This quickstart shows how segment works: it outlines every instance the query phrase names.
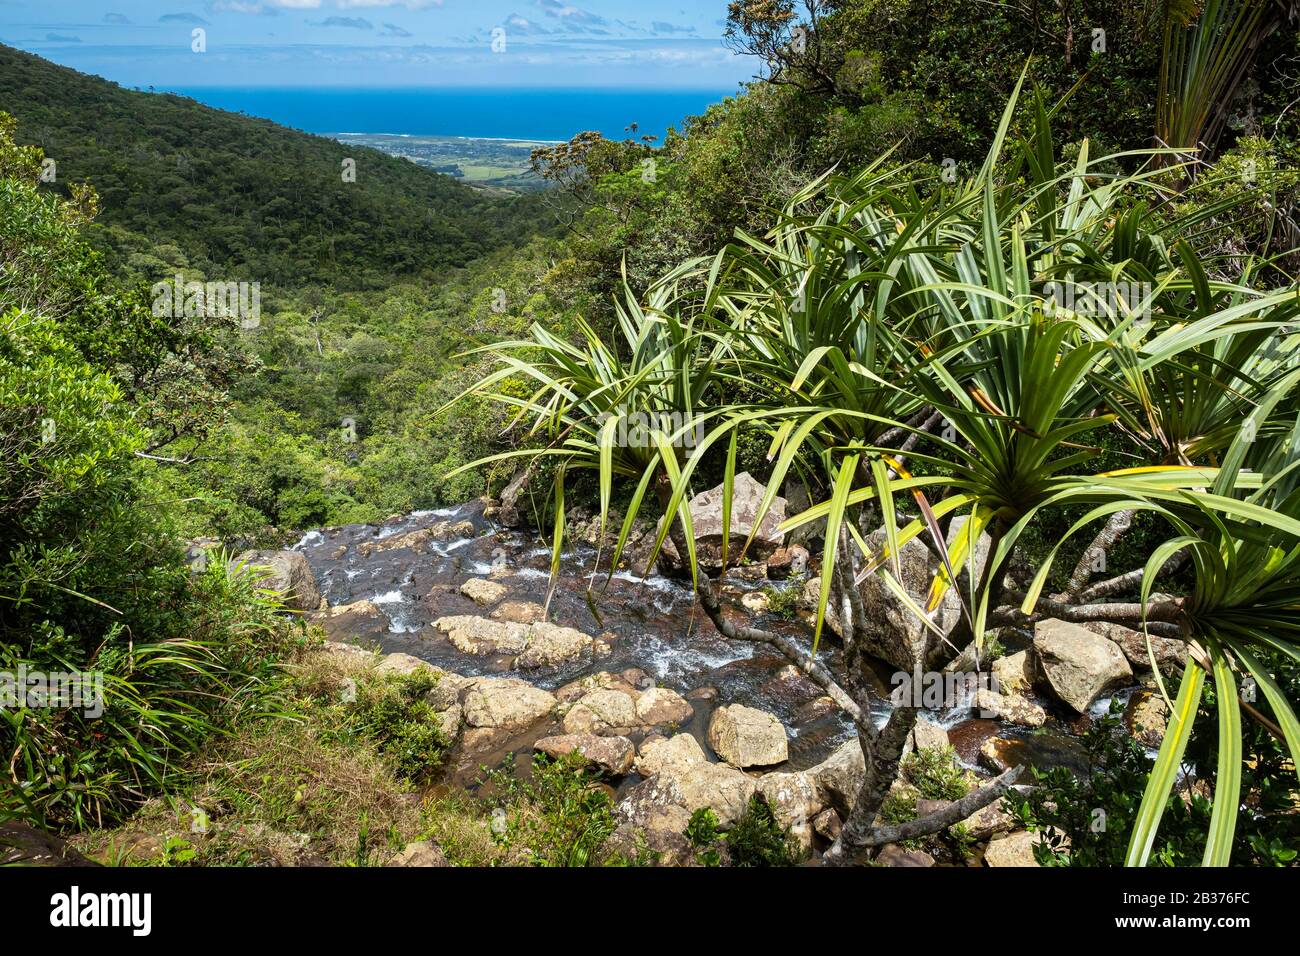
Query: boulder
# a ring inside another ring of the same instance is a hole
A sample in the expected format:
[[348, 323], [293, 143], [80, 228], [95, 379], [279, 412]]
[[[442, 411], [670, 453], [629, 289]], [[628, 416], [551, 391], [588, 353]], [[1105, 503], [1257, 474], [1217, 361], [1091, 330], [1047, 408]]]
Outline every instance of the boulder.
[[509, 591], [505, 586], [485, 578], [471, 578], [460, 584], [460, 593], [482, 607], [489, 607], [501, 601]]
[[[1107, 622], [1090, 622], [1084, 626], [1089, 630], [1116, 643], [1134, 670], [1148, 671], [1152, 668], [1147, 643], [1147, 638], [1142, 632]], [[1172, 673], [1183, 666], [1187, 657], [1187, 644], [1181, 640], [1153, 636], [1149, 639], [1162, 673]]]
[[811, 851], [813, 840], [813, 819], [825, 809], [822, 795], [813, 778], [806, 772], [789, 773], [769, 773], [759, 778], [756, 787], [756, 793], [762, 797], [772, 812], [774, 820], [781, 826], [788, 828], [805, 853]]
[[846, 819], [858, 795], [865, 777], [865, 763], [860, 743], [857, 737], [852, 737], [839, 746], [835, 751], [819, 764], [806, 771], [819, 790], [824, 804], [833, 807], [842, 819]]
[[[866, 631], [866, 652], [910, 673], [922, 661], [939, 639], [923, 625], [909, 607], [886, 584], [882, 570], [863, 579], [860, 588]], [[910, 540], [899, 550], [900, 583], [917, 605], [925, 606], [932, 583], [943, 564], [918, 537]], [[933, 616], [935, 624], [946, 634], [959, 622], [962, 613], [960, 597], [954, 588], [949, 588]], [[827, 623], [838, 634], [843, 635], [843, 627], [834, 609], [842, 605], [837, 586], [833, 585], [827, 611]], [[990, 539], [982, 534], [976, 544], [972, 573], [977, 577], [981, 574], [988, 555]], [[867, 538], [867, 543], [874, 553], [887, 550], [887, 537], [882, 527]], [[965, 525], [965, 516], [956, 516], [951, 523], [948, 538], [952, 541]], [[892, 563], [887, 567], [893, 573]]]
[[402, 867], [448, 867], [450, 864], [440, 848], [435, 844], [429, 841], [416, 841], [409, 844], [389, 862], [387, 866]]
[[842, 827], [842, 822], [837, 812], [831, 808], [827, 808], [813, 819], [813, 830], [824, 839], [832, 843], [839, 838]]
[[680, 733], [670, 737], [652, 736], [641, 742], [635, 762], [637, 772], [647, 778], [664, 773], [670, 777], [678, 775], [693, 765], [707, 762], [706, 754], [693, 735], [686, 733]]
[[591, 651], [593, 646], [593, 639], [588, 635], [573, 628], [563, 627], [544, 621], [539, 621], [528, 626], [525, 648], [516, 661], [516, 666], [523, 669], [536, 669], [558, 666]]
[[590, 692], [598, 689], [615, 690], [635, 699], [639, 692], [633, 681], [629, 680], [628, 675], [606, 671], [600, 671], [575, 680], [563, 686], [556, 691], [557, 698], [563, 703], [575, 703]]
[[491, 620], [521, 624], [531, 624], [545, 620], [545, 611], [542, 605], [532, 602], [511, 600], [503, 603], [489, 614]]
[[524, 522], [519, 506], [519, 500], [527, 489], [532, 473], [531, 468], [524, 468], [514, 476], [502, 491], [497, 516], [501, 523], [507, 527], [520, 527]]
[[638, 721], [644, 726], [682, 725], [690, 721], [694, 715], [694, 709], [679, 693], [667, 688], [653, 687], [640, 693], [636, 700], [636, 713]]
[[988, 840], [995, 835], [1011, 831], [1017, 824], [1017, 819], [1003, 809], [999, 800], [977, 811], [950, 829], [951, 830], [958, 826], [964, 826], [969, 836], [978, 841]]
[[395, 652], [383, 656], [375, 666], [376, 673], [406, 676], [411, 674], [420, 669], [425, 669], [436, 673], [440, 671], [427, 662], [410, 654]]
[[979, 688], [976, 693], [974, 704], [981, 718], [996, 718], [1008, 723], [1033, 728], [1042, 726], [1046, 721], [1046, 713], [1044, 709], [1022, 695], [1013, 693], [1001, 694], [986, 688]]
[[629, 789], [614, 811], [617, 827], [607, 843], [607, 849], [633, 859], [643, 847], [656, 854], [661, 865], [687, 865], [693, 854], [692, 848], [684, 833], [689, 823], [691, 814], [685, 807], [685, 799], [673, 781], [661, 775], [649, 778]]
[[100, 865], [68, 846], [63, 839], [19, 821], [11, 820], [0, 824], [0, 866], [37, 867], [90, 867]]
[[305, 557], [299, 552], [281, 550], [277, 551], [247, 551], [239, 555], [231, 564], [232, 570], [241, 566], [260, 569], [251, 572], [251, 577], [259, 587], [280, 593], [285, 609], [309, 612], [314, 612], [320, 608], [322, 597], [314, 575]]
[[436, 628], [446, 634], [450, 642], [463, 653], [478, 655], [519, 654], [526, 648], [528, 640], [528, 626], [504, 622], [492, 621], [486, 618], [470, 615], [455, 615], [438, 618], [433, 624]]
[[[755, 532], [746, 557], [756, 560], [765, 559], [783, 544], [783, 534], [777, 529], [785, 519], [786, 503], [784, 498], [777, 496], [755, 531], [756, 518], [766, 489], [746, 471], [734, 477], [728, 561], [734, 564], [739, 557], [749, 535]], [[697, 562], [707, 571], [715, 573], [721, 570], [723, 489], [721, 485], [695, 496], [689, 504], [695, 539]], [[674, 560], [675, 550], [668, 556], [672, 570], [681, 570], [681, 559]]]
[[991, 867], [1039, 867], [1032, 850], [1034, 845], [1040, 841], [1041, 835], [1021, 830], [990, 841], [984, 852], [984, 865]]
[[736, 767], [767, 766], [778, 764], [788, 759], [788, 743], [785, 728], [777, 718], [764, 711], [740, 705], [728, 705], [715, 710], [709, 724], [707, 738], [710, 745], [720, 758]]
[[587, 763], [612, 776], [622, 776], [630, 770], [633, 763], [634, 749], [632, 744], [627, 738], [619, 736], [597, 736], [589, 734], [566, 734], [542, 738], [535, 742], [534, 749], [556, 758], [571, 754], [577, 754]]
[[1085, 713], [1094, 700], [1104, 691], [1131, 683], [1132, 671], [1124, 655], [1115, 643], [1079, 625], [1047, 618], [1035, 623], [1033, 645], [1044, 678], [1056, 696], [1078, 713]]
[[600, 735], [619, 735], [629, 732], [638, 725], [634, 697], [619, 690], [607, 689], [596, 689], [589, 692], [579, 699], [564, 715], [563, 726], [565, 734], [586, 733]]
[[756, 781], [740, 771], [726, 765], [707, 763], [693, 764], [671, 778], [682, 795], [686, 809], [691, 812], [707, 806], [713, 810], [721, 826], [725, 828], [735, 823], [744, 812], [755, 791]]
[[388, 633], [391, 623], [378, 606], [368, 599], [349, 604], [330, 607], [312, 616], [312, 621], [322, 627], [330, 640], [369, 638], [377, 638]]
[[993, 690], [1003, 694], [1021, 693], [1030, 689], [1033, 683], [1032, 664], [1027, 650], [995, 659], [990, 668], [994, 683]]
[[923, 716], [918, 715], [904, 751], [926, 749], [939, 749], [949, 746], [949, 740], [947, 732], [943, 727]]
[[468, 682], [462, 701], [465, 723], [473, 732], [466, 735], [467, 744], [477, 747], [488, 745], [504, 740], [527, 729], [550, 713], [556, 702], [554, 696], [524, 681], [510, 678], [477, 678]]
[[452, 644], [463, 652], [478, 655], [518, 655], [514, 665], [522, 669], [538, 669], [558, 666], [592, 651], [595, 645], [592, 637], [572, 628], [563, 627], [544, 621], [528, 624], [496, 620], [470, 615], [457, 615], [439, 618], [433, 625], [445, 633]]
[[1158, 748], [1163, 740], [1168, 722], [1168, 708], [1162, 696], [1157, 692], [1149, 690], [1142, 690], [1135, 693], [1131, 699], [1124, 715], [1125, 724], [1134, 738], [1145, 747], [1151, 749]]
[[1030, 765], [1044, 772], [1056, 767], [1064, 767], [1080, 778], [1087, 777], [1091, 771], [1090, 757], [1086, 749], [1077, 739], [1060, 734], [1042, 732], [1019, 738], [994, 736], [986, 740], [980, 749], [979, 756], [981, 764], [998, 774], [1014, 766]]
[[767, 612], [770, 607], [770, 599], [768, 595], [761, 591], [751, 591], [743, 594], [741, 598], [741, 605], [754, 614], [762, 614]]

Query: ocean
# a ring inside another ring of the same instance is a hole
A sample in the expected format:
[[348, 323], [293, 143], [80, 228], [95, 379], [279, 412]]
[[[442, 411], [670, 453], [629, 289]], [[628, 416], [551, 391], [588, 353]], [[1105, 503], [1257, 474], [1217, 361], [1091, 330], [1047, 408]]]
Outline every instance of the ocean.
[[401, 89], [262, 88], [210, 87], [172, 90], [213, 107], [269, 119], [286, 126], [317, 134], [360, 133], [561, 141], [585, 130], [596, 130], [611, 138], [623, 139], [630, 123], [638, 123], [637, 135], [648, 134], [662, 138], [669, 126], [680, 128], [683, 117], [698, 114], [735, 91], [711, 90], [683, 91], [471, 88]]

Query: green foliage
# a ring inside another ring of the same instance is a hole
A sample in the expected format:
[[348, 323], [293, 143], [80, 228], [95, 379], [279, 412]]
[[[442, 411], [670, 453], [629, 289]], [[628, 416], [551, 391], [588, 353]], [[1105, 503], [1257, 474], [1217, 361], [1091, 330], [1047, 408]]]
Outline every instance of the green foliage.
[[956, 752], [951, 747], [917, 748], [903, 759], [901, 769], [904, 778], [915, 787], [920, 796], [926, 799], [951, 801], [966, 796], [972, 788], [971, 774], [958, 764]]
[[776, 821], [768, 804], [760, 796], [752, 796], [740, 817], [724, 833], [712, 808], [702, 807], [694, 811], [683, 834], [692, 845], [697, 863], [706, 867], [719, 867], [723, 861], [722, 847], [726, 848], [726, 859], [729, 865], [743, 867], [789, 867], [798, 863], [798, 847], [788, 827], [783, 827]]
[[537, 866], [592, 866], [608, 862], [600, 850], [615, 828], [612, 799], [599, 784], [599, 776], [588, 769], [584, 761], [572, 754], [555, 759], [539, 754], [534, 757], [529, 780], [517, 775], [510, 760], [501, 768], [488, 772], [486, 780], [502, 798], [510, 812], [503, 832], [498, 833], [498, 840], [506, 844], [520, 843], [526, 848], [532, 863]]
[[386, 675], [379, 679], [355, 685], [355, 700], [342, 702], [341, 732], [370, 741], [384, 757], [391, 761], [399, 778], [418, 784], [427, 782], [442, 765], [450, 744], [441, 727], [439, 718], [429, 698], [438, 683], [438, 677], [426, 669], [420, 669], [409, 675]]
[[[1129, 841], [1153, 762], [1141, 745], [1123, 728], [1120, 703], [1114, 702], [1110, 713], [1095, 723], [1084, 737], [1092, 772], [1082, 779], [1062, 767], [1045, 772], [1034, 770], [1035, 787], [1023, 793], [1011, 791], [1004, 800], [1004, 807], [1026, 826], [1043, 833], [1045, 839], [1034, 846], [1035, 857], [1043, 866], [1124, 866]], [[1283, 746], [1264, 726], [1251, 726], [1247, 750], [1251, 755], [1242, 788], [1251, 811], [1244, 815], [1233, 845], [1231, 859], [1233, 865], [1280, 866], [1293, 864], [1300, 833], [1289, 788], [1282, 784], [1289, 772]], [[1150, 866], [1198, 866], [1210, 828], [1213, 795], [1207, 784], [1215, 763], [1213, 733], [1197, 732], [1188, 750], [1195, 755], [1187, 768], [1193, 775], [1166, 802], [1160, 830], [1147, 861]]]
[[722, 835], [716, 815], [710, 807], [701, 807], [693, 811], [684, 834], [695, 852], [695, 858], [703, 867], [717, 867], [721, 865], [721, 855], [718, 845]]
[[745, 810], [724, 836], [732, 865], [742, 867], [785, 867], [797, 865], [796, 843], [787, 827], [783, 827], [776, 821], [771, 809], [759, 796], [752, 796]]

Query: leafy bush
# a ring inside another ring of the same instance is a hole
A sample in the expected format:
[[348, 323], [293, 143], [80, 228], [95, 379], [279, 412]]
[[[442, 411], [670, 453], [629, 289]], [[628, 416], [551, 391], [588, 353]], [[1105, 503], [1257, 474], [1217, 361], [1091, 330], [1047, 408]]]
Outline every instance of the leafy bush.
[[552, 758], [539, 754], [533, 758], [530, 780], [522, 778], [514, 772], [513, 761], [509, 760], [500, 768], [488, 772], [486, 778], [508, 809], [507, 819], [497, 836], [503, 844], [520, 843], [526, 848], [531, 862], [537, 866], [591, 866], [606, 862], [601, 853], [604, 843], [614, 831], [613, 804], [608, 792], [599, 785], [598, 775], [587, 769], [584, 761], [574, 755]]

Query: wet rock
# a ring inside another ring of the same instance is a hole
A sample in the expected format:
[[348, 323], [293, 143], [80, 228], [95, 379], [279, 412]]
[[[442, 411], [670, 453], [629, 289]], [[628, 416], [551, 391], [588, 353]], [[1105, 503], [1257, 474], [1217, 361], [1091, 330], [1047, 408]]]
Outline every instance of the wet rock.
[[962, 762], [972, 764], [978, 762], [980, 749], [986, 740], [998, 733], [999, 725], [991, 719], [972, 718], [958, 723], [949, 729], [948, 736], [951, 745]]
[[534, 749], [556, 758], [576, 753], [589, 764], [612, 776], [622, 776], [632, 768], [634, 754], [633, 744], [627, 738], [619, 736], [597, 736], [589, 734], [567, 734], [542, 738], [535, 742]]
[[604, 671], [588, 675], [563, 686], [556, 691], [556, 696], [562, 703], [574, 703], [593, 690], [615, 690], [635, 699], [639, 693], [637, 687], [623, 674]]
[[[1125, 658], [1135, 670], [1151, 671], [1151, 664], [1146, 637], [1142, 632], [1107, 622], [1090, 622], [1084, 626], [1092, 632], [1115, 642], [1120, 648]], [[1184, 665], [1187, 655], [1187, 646], [1185, 642], [1176, 639], [1153, 636], [1149, 639], [1162, 673], [1172, 673]]]
[[619, 690], [597, 689], [587, 693], [564, 714], [563, 727], [566, 734], [587, 733], [601, 735], [620, 735], [631, 731], [638, 724], [634, 697]]
[[976, 693], [974, 705], [982, 717], [999, 719], [1007, 723], [1033, 728], [1042, 726], [1046, 721], [1046, 713], [1044, 709], [1020, 694], [1001, 694], [985, 688], [979, 688]]
[[759, 591], [751, 591], [743, 594], [741, 598], [741, 604], [752, 613], [757, 614], [761, 614], [767, 612], [770, 606], [770, 598], [766, 593]]
[[646, 726], [681, 725], [690, 721], [694, 715], [693, 707], [676, 692], [667, 688], [653, 687], [642, 692], [637, 699], [635, 705], [638, 722]]
[[541, 605], [534, 602], [522, 601], [506, 601], [494, 610], [489, 615], [492, 620], [497, 621], [521, 624], [532, 624], [545, 620], [545, 610]]
[[526, 647], [515, 663], [522, 669], [534, 669], [558, 666], [591, 651], [593, 646], [593, 638], [575, 629], [540, 621], [529, 626], [526, 638]]
[[1033, 846], [1041, 840], [1041, 835], [1021, 830], [988, 842], [984, 855], [984, 865], [991, 867], [1039, 867], [1033, 853]]
[[804, 574], [807, 570], [810, 558], [808, 550], [801, 545], [796, 544], [786, 547], [779, 548], [768, 557], [766, 564], [767, 577], [776, 580], [784, 580], [792, 576]]
[[1132, 682], [1132, 671], [1122, 652], [1115, 643], [1081, 626], [1053, 619], [1036, 622], [1034, 630], [1034, 650], [1047, 683], [1058, 698], [1079, 713], [1083, 713], [1102, 692]]
[[707, 740], [720, 758], [736, 767], [767, 766], [778, 764], [788, 759], [788, 743], [785, 728], [777, 718], [764, 711], [740, 705], [728, 705], [715, 711], [709, 723]]
[[331, 607], [314, 615], [311, 621], [321, 626], [330, 640], [343, 639], [378, 638], [388, 632], [390, 625], [387, 618], [376, 604], [368, 600], [362, 600], [350, 604]]
[[409, 844], [389, 862], [387, 866], [402, 867], [446, 867], [451, 866], [443, 852], [438, 846], [430, 841], [417, 841]]
[[1029, 765], [1044, 771], [1063, 766], [1082, 779], [1090, 774], [1090, 760], [1086, 749], [1076, 739], [1058, 734], [1047, 733], [1030, 735], [1022, 738], [994, 737], [987, 739], [980, 750], [980, 763], [998, 774], [1014, 766]]
[[[865, 578], [860, 586], [867, 642], [866, 652], [910, 673], [918, 662], [923, 661], [932, 643], [938, 640], [919, 620], [909, 607], [888, 587], [882, 573], [876, 573]], [[942, 563], [918, 537], [903, 545], [898, 556], [900, 583], [917, 604], [925, 606], [928, 593]], [[949, 588], [933, 617], [940, 630], [947, 634], [958, 622], [962, 613], [960, 596], [955, 588]], [[837, 588], [833, 586], [827, 612], [827, 622], [836, 633], [842, 636], [843, 628], [834, 610], [842, 605]], [[972, 573], [978, 577], [988, 556], [989, 537], [982, 534], [976, 545]], [[868, 537], [867, 543], [873, 552], [883, 552], [888, 546], [883, 527]], [[949, 541], [959, 534], [966, 519], [959, 515], [950, 524]]]
[[647, 778], [663, 773], [671, 777], [678, 775], [694, 764], [707, 763], [707, 757], [696, 738], [688, 733], [680, 733], [670, 737], [652, 736], [641, 742], [635, 762], [637, 772]]
[[1156, 748], [1160, 746], [1165, 734], [1168, 718], [1168, 709], [1163, 698], [1157, 691], [1143, 690], [1133, 695], [1125, 712], [1124, 719], [1125, 724], [1134, 738], [1146, 748]]
[[796, 710], [793, 721], [796, 726], [810, 723], [837, 712], [839, 708], [833, 698], [824, 695], [800, 705]]
[[[317, 611], [321, 603], [321, 594], [314, 575], [305, 557], [298, 552], [282, 550], [278, 551], [247, 551], [239, 555], [230, 565], [232, 570], [241, 567], [249, 568], [251, 577], [259, 587], [279, 593], [286, 609], [301, 611]], [[263, 569], [258, 571], [250, 571], [255, 567]]]
[[865, 775], [865, 763], [860, 743], [856, 737], [852, 737], [841, 745], [823, 761], [807, 771], [821, 794], [823, 803], [834, 808], [842, 819], [847, 818], [861, 788]]
[[933, 867], [935, 863], [934, 857], [922, 850], [906, 850], [896, 844], [886, 844], [875, 858], [875, 862], [878, 866], [897, 867]]
[[528, 626], [504, 622], [492, 621], [486, 618], [469, 615], [457, 615], [440, 618], [433, 623], [435, 627], [446, 634], [453, 645], [464, 653], [479, 655], [502, 654], [521, 654], [527, 646], [529, 630]]
[[482, 607], [489, 607], [501, 601], [508, 592], [506, 587], [498, 583], [482, 578], [470, 578], [460, 585], [460, 593]]

